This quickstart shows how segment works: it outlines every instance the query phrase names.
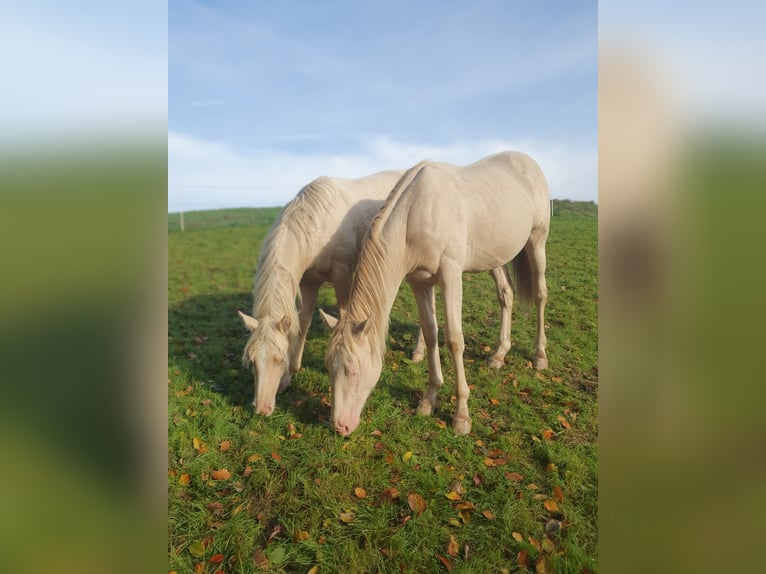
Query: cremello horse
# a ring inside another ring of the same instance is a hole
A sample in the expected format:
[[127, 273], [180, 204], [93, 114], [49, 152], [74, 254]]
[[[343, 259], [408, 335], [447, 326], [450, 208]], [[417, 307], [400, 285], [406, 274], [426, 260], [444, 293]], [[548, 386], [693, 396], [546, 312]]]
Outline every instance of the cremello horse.
[[[255, 390], [253, 405], [259, 414], [269, 415], [273, 411], [277, 392], [289, 386], [292, 375], [300, 369], [303, 350], [319, 288], [325, 281], [333, 284], [341, 314], [345, 313], [354, 270], [365, 234], [389, 193], [404, 171], [385, 171], [359, 179], [346, 179], [321, 177], [308, 184], [284, 209], [268, 234], [261, 251], [254, 280], [253, 316], [239, 313], [251, 334], [243, 352], [243, 363], [253, 371]], [[424, 357], [425, 342], [421, 331], [413, 357], [416, 362]], [[506, 351], [502, 339], [491, 364], [499, 368]], [[507, 280], [497, 273], [498, 292], [511, 292]]]
[[[436, 405], [438, 391], [443, 381], [437, 346], [437, 327], [431, 304], [435, 284], [439, 283], [444, 298], [446, 340], [453, 358], [456, 376], [457, 406], [452, 425], [455, 433], [468, 434], [472, 426], [467, 404], [469, 392], [463, 365], [464, 343], [461, 316], [462, 294], [462, 273], [495, 270], [513, 259], [520, 299], [534, 297], [537, 307], [537, 333], [534, 366], [539, 369], [547, 368], [544, 310], [547, 300], [545, 246], [549, 230], [550, 210], [548, 186], [538, 165], [526, 155], [516, 152], [502, 152], [464, 167], [440, 163], [423, 162], [406, 172], [394, 187], [372, 225], [363, 245], [346, 312], [334, 326], [326, 360], [332, 391], [332, 422], [337, 432], [347, 436], [358, 427], [363, 406], [381, 374], [389, 315], [401, 280], [406, 277], [416, 297], [429, 360], [429, 383], [418, 409], [419, 414], [430, 415]], [[510, 318], [502, 329], [510, 329]]]

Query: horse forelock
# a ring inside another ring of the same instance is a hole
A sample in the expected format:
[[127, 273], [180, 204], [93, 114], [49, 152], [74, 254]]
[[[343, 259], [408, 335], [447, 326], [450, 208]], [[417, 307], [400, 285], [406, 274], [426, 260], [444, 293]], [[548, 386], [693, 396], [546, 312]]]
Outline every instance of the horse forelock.
[[244, 367], [248, 367], [254, 362], [255, 358], [258, 354], [268, 343], [272, 343], [272, 347], [281, 355], [283, 360], [288, 360], [288, 354], [292, 351], [288, 346], [287, 353], [282, 353], [279, 345], [275, 345], [276, 337], [284, 335], [278, 331], [277, 322], [270, 320], [261, 320], [258, 325], [250, 335], [244, 349], [242, 358]]

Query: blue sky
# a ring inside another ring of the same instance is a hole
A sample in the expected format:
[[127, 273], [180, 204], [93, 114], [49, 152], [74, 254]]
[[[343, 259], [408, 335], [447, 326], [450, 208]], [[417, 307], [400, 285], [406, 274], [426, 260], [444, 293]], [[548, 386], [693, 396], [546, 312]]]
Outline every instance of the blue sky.
[[71, 140], [81, 136], [96, 135], [110, 139], [136, 134], [164, 132], [167, 107], [167, 13], [163, 4], [153, 0], [132, 0], [128, 2], [96, 2], [92, 0], [26, 0], [22, 2], [0, 2], [0, 76], [2, 83], [2, 105], [0, 109], [0, 150], [48, 140], [64, 147], [71, 146]]
[[533, 155], [543, 167], [555, 198], [597, 200], [597, 2], [466, 1], [261, 1], [171, 2], [168, 9], [169, 210], [285, 204], [307, 182], [320, 175], [358, 177], [383, 169], [408, 167], [423, 159], [466, 164], [503, 149], [519, 149]]

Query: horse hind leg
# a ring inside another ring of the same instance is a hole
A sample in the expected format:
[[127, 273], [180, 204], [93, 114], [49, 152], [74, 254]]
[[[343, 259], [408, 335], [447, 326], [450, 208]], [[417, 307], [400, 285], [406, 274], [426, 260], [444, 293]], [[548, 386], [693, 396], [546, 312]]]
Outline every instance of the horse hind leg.
[[488, 362], [489, 366], [493, 368], [499, 369], [505, 365], [504, 358], [510, 349], [511, 345], [511, 320], [513, 301], [513, 293], [507, 273], [507, 269], [503, 266], [493, 268], [490, 272], [495, 282], [497, 298], [501, 309], [501, 324], [498, 339], [497, 349], [494, 354], [489, 357]]
[[545, 309], [548, 299], [547, 285], [545, 277], [546, 265], [546, 258], [545, 247], [547, 236], [547, 229], [543, 234], [533, 235], [525, 248], [530, 264], [531, 273], [532, 293], [537, 309], [537, 330], [535, 355], [533, 363], [536, 369], [548, 369], [548, 361], [546, 351], [547, 341], [544, 328], [545, 321], [544, 319]]
[[[412, 362], [419, 362], [424, 359], [427, 345], [423, 332], [422, 326], [419, 326], [417, 343], [412, 355]], [[431, 312], [434, 319], [434, 324], [438, 330], [438, 325], [436, 322], [436, 312], [435, 289], [430, 289], [430, 296]]]

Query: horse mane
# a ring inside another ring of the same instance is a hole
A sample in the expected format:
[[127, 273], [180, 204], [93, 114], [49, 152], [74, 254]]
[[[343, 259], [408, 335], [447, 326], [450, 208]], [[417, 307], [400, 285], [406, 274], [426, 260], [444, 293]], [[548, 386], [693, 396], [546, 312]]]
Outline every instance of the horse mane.
[[388, 330], [389, 315], [384, 307], [385, 302], [381, 298], [381, 279], [387, 276], [387, 262], [391, 257], [391, 246], [384, 243], [382, 239], [382, 231], [395, 205], [423, 167], [427, 165], [428, 161], [422, 161], [415, 166], [407, 170], [399, 179], [389, 194], [365, 235], [349, 297], [350, 304], [347, 315], [351, 321], [362, 321], [372, 317], [368, 325], [371, 340], [378, 341], [378, 350], [381, 356], [385, 353], [385, 335]]
[[302, 304], [298, 284], [301, 277], [296, 277], [282, 265], [285, 254], [283, 245], [288, 238], [297, 241], [298, 253], [307, 253], [312, 235], [317, 231], [323, 214], [332, 211], [338, 195], [331, 179], [327, 177], [320, 177], [303, 187], [294, 199], [289, 202], [281, 212], [264, 241], [257, 264], [253, 290], [253, 316], [260, 321], [269, 320], [279, 322], [286, 316], [289, 321], [290, 341], [296, 340], [299, 329], [298, 310]]

